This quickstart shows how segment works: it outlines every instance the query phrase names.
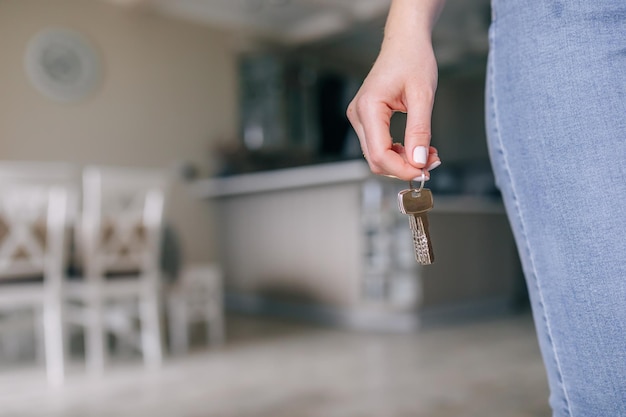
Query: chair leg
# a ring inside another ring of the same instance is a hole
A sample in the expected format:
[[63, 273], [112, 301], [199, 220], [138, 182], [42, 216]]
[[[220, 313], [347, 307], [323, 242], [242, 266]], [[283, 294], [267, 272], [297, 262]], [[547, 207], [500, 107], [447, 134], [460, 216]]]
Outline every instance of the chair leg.
[[[32, 327], [32, 316], [27, 319], [21, 314], [12, 312], [10, 313], [3, 313], [0, 317], [0, 352], [10, 361], [15, 361], [21, 358], [26, 347], [31, 347], [32, 343], [30, 340], [25, 341], [26, 334], [24, 334], [26, 327]], [[37, 359], [39, 363], [43, 364], [45, 359], [43, 353], [43, 327], [41, 317], [41, 310], [39, 314], [35, 314], [34, 321], [35, 324], [34, 329], [35, 344]]]
[[188, 310], [184, 299], [178, 295], [171, 295], [168, 300], [168, 323], [170, 347], [172, 354], [177, 355], [181, 355], [187, 353], [189, 349], [188, 320]]
[[158, 296], [152, 292], [148, 295], [144, 295], [139, 302], [141, 333], [141, 339], [142, 351], [145, 365], [150, 368], [157, 368], [162, 365], [163, 357], [162, 342], [161, 338], [159, 309]]
[[85, 331], [86, 335], [85, 341], [86, 359], [86, 364], [88, 372], [97, 375], [101, 375], [104, 371], [108, 358], [108, 352], [106, 348], [106, 333], [104, 323], [104, 318], [103, 303], [101, 299], [89, 300], [87, 308], [87, 323]]
[[223, 343], [224, 339], [224, 332], [223, 315], [222, 311], [221, 304], [217, 302], [214, 302], [207, 306], [207, 310], [208, 340], [211, 345], [218, 345]]
[[35, 313], [34, 321], [35, 323], [34, 329], [35, 345], [35, 350], [36, 360], [38, 364], [44, 365], [47, 363], [46, 358], [46, 354], [45, 349], [46, 345], [46, 341], [44, 318], [44, 309], [36, 309], [34, 313]]
[[119, 303], [118, 310], [114, 312], [113, 321], [107, 320], [107, 327], [114, 337], [114, 344], [113, 351], [115, 356], [128, 358], [132, 356], [133, 352], [139, 347], [137, 341], [137, 335], [132, 318], [135, 314], [136, 302], [131, 300], [131, 302]]
[[51, 385], [60, 385], [64, 382], [65, 374], [65, 359], [64, 338], [62, 312], [62, 307], [61, 302], [47, 302], [43, 310], [43, 326], [44, 338], [45, 360], [48, 379]]

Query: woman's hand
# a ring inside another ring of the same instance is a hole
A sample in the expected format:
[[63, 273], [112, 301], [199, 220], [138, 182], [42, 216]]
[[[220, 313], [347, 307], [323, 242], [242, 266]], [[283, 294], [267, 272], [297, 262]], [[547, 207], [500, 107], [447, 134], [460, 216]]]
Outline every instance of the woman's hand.
[[[385, 31], [385, 37], [381, 51], [372, 69], [347, 110], [347, 115], [359, 138], [363, 153], [373, 173], [409, 180], [421, 177], [423, 172], [428, 179], [428, 171], [441, 163], [435, 148], [430, 147], [432, 107], [437, 84], [437, 68], [430, 35], [434, 23], [443, 5], [442, 0], [393, 0]], [[407, 113], [407, 120], [404, 146], [392, 142], [389, 129], [391, 116], [396, 111]]]

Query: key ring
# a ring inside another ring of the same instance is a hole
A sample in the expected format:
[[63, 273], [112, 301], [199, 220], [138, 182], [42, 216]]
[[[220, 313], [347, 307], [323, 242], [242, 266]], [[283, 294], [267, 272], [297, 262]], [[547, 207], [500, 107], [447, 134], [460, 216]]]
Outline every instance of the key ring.
[[413, 195], [419, 195], [423, 189], [425, 184], [425, 181], [426, 177], [424, 171], [421, 176], [420, 185], [418, 189], [415, 188], [413, 184], [413, 180], [409, 180], [409, 188], [413, 191]]

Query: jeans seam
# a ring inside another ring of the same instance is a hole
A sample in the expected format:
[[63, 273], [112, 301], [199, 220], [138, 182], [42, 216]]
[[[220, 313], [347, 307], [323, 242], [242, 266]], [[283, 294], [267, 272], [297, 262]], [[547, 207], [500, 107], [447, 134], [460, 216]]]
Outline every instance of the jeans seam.
[[489, 79], [490, 94], [488, 98], [491, 102], [491, 115], [493, 122], [493, 131], [495, 140], [497, 143], [497, 151], [501, 156], [505, 175], [505, 179], [508, 183], [512, 198], [514, 211], [518, 219], [521, 236], [524, 243], [524, 249], [528, 256], [532, 275], [532, 280], [539, 298], [539, 303], [541, 307], [541, 315], [546, 327], [547, 333], [547, 338], [553, 353], [556, 366], [558, 380], [561, 386], [565, 401], [566, 412], [570, 417], [574, 417], [571, 411], [570, 401], [566, 387], [563, 378], [560, 360], [552, 336], [552, 331], [545, 306], [544, 298], [538, 281], [534, 259], [527, 236], [525, 224], [515, 186], [510, 173], [511, 172], [507, 156], [504, 149], [500, 132], [499, 120], [497, 116], [497, 102], [495, 94], [494, 77], [495, 79], [495, 65], [493, 56], [495, 55], [495, 38], [496, 18], [495, 1], [492, 1], [492, 26], [489, 36], [490, 51], [491, 57], [488, 70], [490, 74]]

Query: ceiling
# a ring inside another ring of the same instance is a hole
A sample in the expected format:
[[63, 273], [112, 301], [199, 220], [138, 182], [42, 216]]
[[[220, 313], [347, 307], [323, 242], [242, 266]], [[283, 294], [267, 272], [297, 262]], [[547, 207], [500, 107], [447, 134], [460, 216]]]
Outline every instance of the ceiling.
[[238, 31], [242, 33], [261, 37], [285, 44], [300, 44], [312, 41], [347, 30], [353, 25], [383, 15], [389, 7], [390, 0], [109, 0], [119, 4], [152, 9], [157, 12], [210, 24], [214, 26]]
[[[152, 10], [157, 13], [164, 14], [207, 24], [234, 32], [246, 38], [297, 48], [308, 47], [321, 51], [338, 60], [349, 60], [357, 64], [369, 66], [376, 56], [381, 43], [385, 17], [391, 0], [107, 0], [117, 4]], [[483, 58], [487, 52], [487, 30], [490, 19], [489, 0], [447, 0], [445, 9], [433, 33], [433, 41], [440, 67], [453, 66], [478, 57]]]

